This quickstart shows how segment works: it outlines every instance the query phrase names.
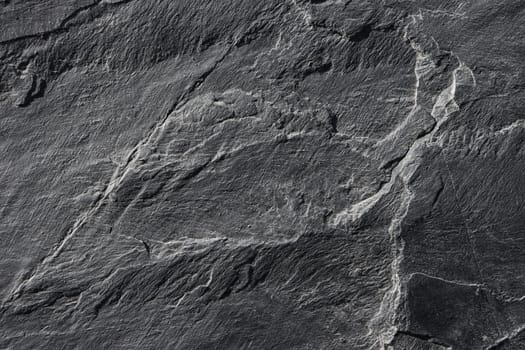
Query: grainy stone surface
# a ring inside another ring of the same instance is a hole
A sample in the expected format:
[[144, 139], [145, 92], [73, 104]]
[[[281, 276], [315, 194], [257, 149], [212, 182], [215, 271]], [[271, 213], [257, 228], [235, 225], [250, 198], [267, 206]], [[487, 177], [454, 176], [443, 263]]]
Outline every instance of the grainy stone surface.
[[525, 118], [525, 3], [520, 0], [381, 0], [220, 0], [4, 0], [0, 5], [0, 349], [419, 349], [500, 350], [525, 349]]

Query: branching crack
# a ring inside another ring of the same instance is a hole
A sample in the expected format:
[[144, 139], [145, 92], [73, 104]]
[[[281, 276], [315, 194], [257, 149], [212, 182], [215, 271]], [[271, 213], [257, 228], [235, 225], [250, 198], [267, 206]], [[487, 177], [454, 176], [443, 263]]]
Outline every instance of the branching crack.
[[[430, 107], [420, 97], [421, 79], [427, 74], [432, 72], [436, 66], [431, 52], [427, 52], [417, 40], [417, 36], [409, 34], [409, 24], [405, 28], [403, 36], [405, 41], [409, 43], [416, 55], [416, 61], [414, 69], [415, 81], [413, 100], [414, 104], [410, 113], [414, 113], [419, 108], [428, 112], [435, 120], [434, 125], [427, 131], [420, 134], [402, 157], [396, 160], [396, 165], [392, 167], [390, 182], [386, 184], [373, 196], [352, 206], [350, 210], [336, 215], [336, 221], [356, 220], [369, 211], [386, 195], [390, 194], [397, 180], [401, 180], [404, 190], [401, 200], [400, 206], [391, 221], [389, 232], [392, 244], [393, 257], [392, 268], [392, 287], [385, 295], [381, 307], [370, 323], [372, 333], [379, 323], [379, 341], [383, 346], [391, 342], [396, 333], [395, 323], [397, 311], [401, 296], [401, 286], [399, 270], [403, 252], [403, 243], [399, 237], [402, 228], [401, 226], [408, 213], [410, 205], [415, 195], [410, 188], [410, 180], [419, 166], [421, 153], [432, 140], [442, 124], [456, 109], [450, 108], [451, 102], [458, 108], [454, 101], [456, 87], [461, 78], [461, 84], [467, 85], [470, 81], [475, 87], [475, 80], [471, 71], [458, 59], [459, 65], [452, 73], [452, 84], [437, 96], [434, 106]], [[409, 16], [412, 25], [416, 25], [422, 18], [421, 12], [417, 15]], [[441, 52], [434, 40], [436, 52]]]

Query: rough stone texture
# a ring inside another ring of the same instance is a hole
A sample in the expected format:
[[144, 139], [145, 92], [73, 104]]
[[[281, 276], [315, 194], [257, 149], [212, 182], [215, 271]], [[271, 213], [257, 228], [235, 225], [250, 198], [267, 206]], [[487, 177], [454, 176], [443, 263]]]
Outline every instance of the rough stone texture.
[[74, 0], [4, 0], [0, 5], [0, 349], [466, 349], [525, 349], [525, 118], [525, 3], [520, 0], [357, 0]]

